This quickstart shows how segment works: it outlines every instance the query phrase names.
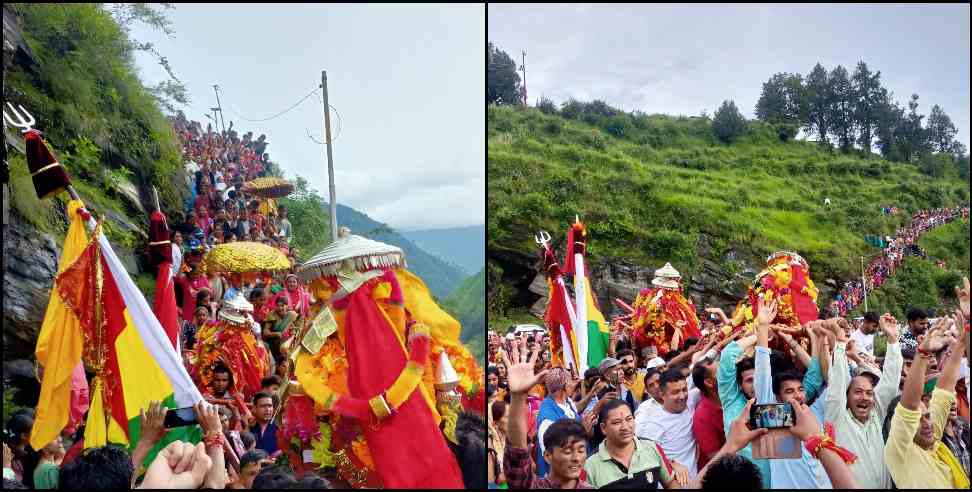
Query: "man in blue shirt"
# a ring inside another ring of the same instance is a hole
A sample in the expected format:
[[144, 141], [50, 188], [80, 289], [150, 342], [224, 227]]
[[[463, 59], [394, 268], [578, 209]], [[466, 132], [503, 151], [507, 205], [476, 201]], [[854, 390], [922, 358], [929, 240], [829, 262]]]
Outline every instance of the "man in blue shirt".
[[263, 391], [256, 393], [253, 397], [253, 414], [256, 420], [255, 425], [251, 426], [249, 430], [256, 437], [256, 448], [263, 450], [273, 458], [278, 453], [277, 437], [276, 439], [277, 426], [271, 421], [274, 411], [274, 400], [271, 394]]
[[[775, 317], [777, 309], [776, 299], [765, 305], [763, 299], [759, 299], [757, 319], [757, 346], [755, 350], [755, 389], [757, 404], [766, 404], [793, 401], [805, 404], [820, 394], [823, 378], [819, 363], [816, 359], [812, 361], [804, 377], [797, 372], [789, 371], [773, 374], [770, 361], [770, 350], [767, 346], [770, 324]], [[793, 459], [769, 459], [771, 472], [771, 488], [802, 489], [829, 489], [833, 488], [829, 478], [820, 461], [813, 457], [805, 447], [801, 446], [801, 457]], [[825, 398], [818, 398], [810, 408], [820, 423], [823, 432]]]

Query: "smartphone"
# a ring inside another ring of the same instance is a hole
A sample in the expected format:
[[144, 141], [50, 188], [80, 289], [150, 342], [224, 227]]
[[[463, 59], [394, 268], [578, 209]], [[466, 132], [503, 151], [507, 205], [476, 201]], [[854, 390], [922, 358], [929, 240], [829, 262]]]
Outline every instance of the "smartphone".
[[750, 421], [749, 425], [751, 429], [757, 429], [761, 428], [772, 429], [776, 429], [792, 427], [795, 422], [795, 418], [793, 409], [790, 403], [776, 403], [772, 404], [767, 404], [753, 405], [749, 417]]
[[795, 425], [795, 416], [792, 406], [788, 403], [754, 405], [751, 410], [749, 418], [749, 427], [753, 429], [764, 428], [769, 429], [769, 432], [753, 441], [752, 446], [753, 457], [757, 459], [795, 459], [801, 456], [801, 442], [786, 429]]
[[193, 407], [183, 407], [185, 408], [169, 409], [165, 416], [164, 423], [164, 428], [170, 428], [188, 426], [194, 425], [198, 423], [195, 411]]

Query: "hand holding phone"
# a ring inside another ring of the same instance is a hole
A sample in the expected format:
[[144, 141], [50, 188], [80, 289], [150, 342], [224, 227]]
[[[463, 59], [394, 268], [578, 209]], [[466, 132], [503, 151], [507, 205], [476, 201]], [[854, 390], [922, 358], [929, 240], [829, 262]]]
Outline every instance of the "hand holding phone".
[[[754, 459], [797, 459], [802, 455], [801, 446], [802, 440], [793, 433], [793, 428], [797, 423], [793, 408], [790, 403], [776, 404], [753, 405], [750, 414], [750, 429], [767, 429], [766, 434], [753, 441], [752, 446], [752, 451]], [[801, 430], [805, 426], [800, 426]]]

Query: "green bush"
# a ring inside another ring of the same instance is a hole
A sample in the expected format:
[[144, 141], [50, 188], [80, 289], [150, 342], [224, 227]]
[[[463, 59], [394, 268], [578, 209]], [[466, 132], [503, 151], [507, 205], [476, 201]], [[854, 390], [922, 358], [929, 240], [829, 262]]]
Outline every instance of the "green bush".
[[545, 97], [541, 97], [537, 104], [536, 108], [545, 114], [557, 114], [558, 110], [556, 104], [551, 100]]
[[604, 129], [610, 134], [616, 137], [623, 137], [630, 134], [633, 130], [634, 127], [629, 118], [626, 114], [618, 114], [604, 119]]
[[746, 132], [746, 121], [733, 102], [726, 100], [716, 112], [713, 119], [713, 131], [720, 141], [727, 143], [731, 143], [736, 140]]

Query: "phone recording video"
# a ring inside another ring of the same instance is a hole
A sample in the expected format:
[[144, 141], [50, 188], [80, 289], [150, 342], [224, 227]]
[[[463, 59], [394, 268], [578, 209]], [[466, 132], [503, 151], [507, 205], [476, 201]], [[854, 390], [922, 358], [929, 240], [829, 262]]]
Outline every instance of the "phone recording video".
[[755, 429], [763, 428], [770, 429], [775, 429], [791, 427], [795, 424], [794, 412], [790, 403], [776, 403], [770, 404], [753, 405], [750, 416], [750, 428]]
[[164, 428], [171, 428], [189, 426], [197, 424], [198, 422], [195, 411], [193, 407], [183, 407], [185, 408], [172, 409], [168, 410], [165, 416], [164, 423]]

